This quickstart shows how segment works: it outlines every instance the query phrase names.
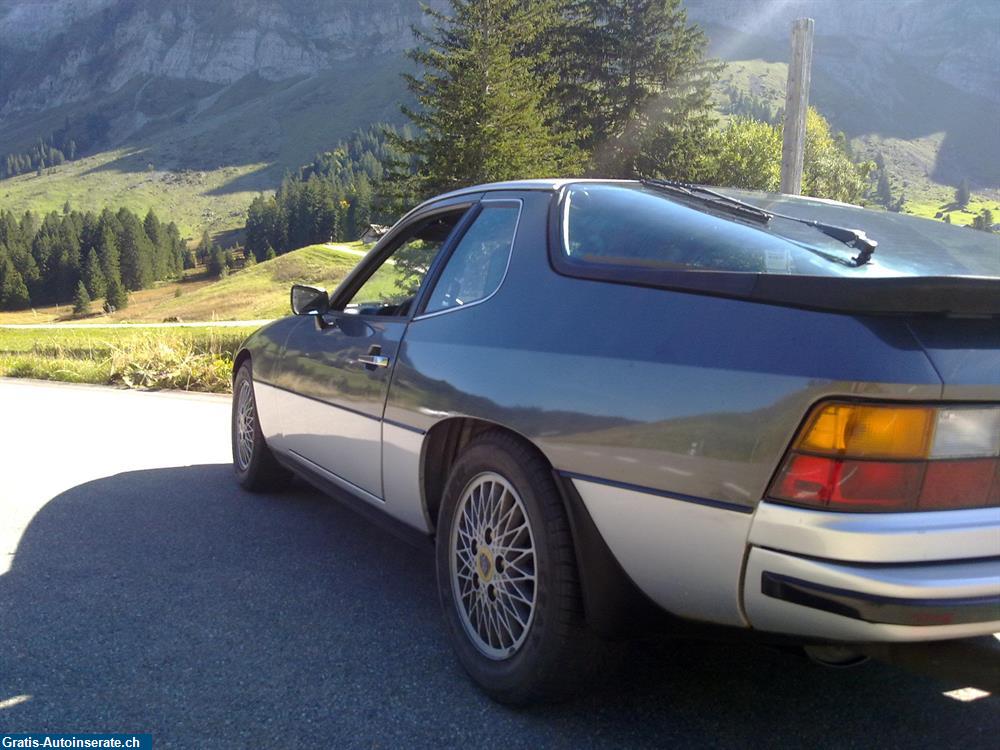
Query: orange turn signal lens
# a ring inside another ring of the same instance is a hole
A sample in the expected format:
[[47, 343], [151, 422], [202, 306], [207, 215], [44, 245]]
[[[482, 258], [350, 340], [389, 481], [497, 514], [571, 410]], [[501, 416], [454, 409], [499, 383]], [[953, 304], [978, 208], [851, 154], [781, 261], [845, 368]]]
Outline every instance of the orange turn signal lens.
[[810, 413], [767, 492], [770, 499], [809, 508], [853, 512], [901, 512], [1000, 507], [1000, 404], [943, 404], [937, 407], [902, 404], [874, 404], [833, 401], [817, 405]]
[[810, 416], [794, 447], [795, 450], [841, 457], [893, 459], [924, 459], [928, 457], [936, 411], [931, 408], [916, 406], [881, 405], [877, 406], [836, 402], [828, 402], [817, 407]]

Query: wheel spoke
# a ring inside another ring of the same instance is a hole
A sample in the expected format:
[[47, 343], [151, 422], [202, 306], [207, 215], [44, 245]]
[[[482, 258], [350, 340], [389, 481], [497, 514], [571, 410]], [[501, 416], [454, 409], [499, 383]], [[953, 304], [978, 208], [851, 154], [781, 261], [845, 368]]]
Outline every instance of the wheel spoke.
[[533, 619], [536, 602], [536, 575], [534, 541], [525, 506], [513, 486], [497, 473], [485, 473], [475, 478], [465, 489], [458, 505], [451, 535], [451, 575], [455, 604], [467, 635], [478, 650], [491, 659], [504, 659], [517, 651], [526, 638]]

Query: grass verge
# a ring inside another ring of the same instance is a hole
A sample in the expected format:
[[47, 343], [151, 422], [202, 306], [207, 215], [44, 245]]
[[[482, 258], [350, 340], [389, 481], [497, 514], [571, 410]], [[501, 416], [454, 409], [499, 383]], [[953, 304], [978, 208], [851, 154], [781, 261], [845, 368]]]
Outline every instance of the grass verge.
[[245, 327], [124, 328], [0, 329], [0, 376], [35, 378], [68, 382], [116, 385], [142, 389], [178, 389], [209, 392], [229, 392], [233, 358], [241, 343], [254, 329]]

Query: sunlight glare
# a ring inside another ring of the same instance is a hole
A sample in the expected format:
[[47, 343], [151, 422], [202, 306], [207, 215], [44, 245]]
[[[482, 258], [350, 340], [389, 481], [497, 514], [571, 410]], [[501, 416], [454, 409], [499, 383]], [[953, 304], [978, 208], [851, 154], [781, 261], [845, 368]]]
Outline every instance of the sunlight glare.
[[961, 702], [969, 702], [990, 696], [990, 693], [973, 687], [965, 687], [957, 689], [943, 692], [944, 697], [945, 696]]
[[22, 694], [20, 695], [16, 695], [4, 700], [0, 700], [0, 710], [8, 709], [31, 700], [32, 696], [28, 694]]

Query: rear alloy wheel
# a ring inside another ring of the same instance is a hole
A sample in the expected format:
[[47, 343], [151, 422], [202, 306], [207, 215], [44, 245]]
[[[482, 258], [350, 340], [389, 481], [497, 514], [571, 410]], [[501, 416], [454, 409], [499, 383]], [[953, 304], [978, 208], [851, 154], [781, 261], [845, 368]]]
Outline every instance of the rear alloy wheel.
[[232, 448], [234, 472], [239, 483], [245, 488], [252, 491], [265, 491], [283, 488], [291, 480], [291, 473], [277, 462], [266, 443], [260, 427], [253, 387], [251, 364], [247, 361], [241, 365], [234, 380], [231, 425]]
[[499, 474], [488, 472], [474, 478], [463, 494], [457, 512], [457, 523], [453, 523], [450, 555], [452, 591], [466, 634], [480, 653], [490, 659], [503, 659], [516, 653], [526, 638], [533, 620], [536, 602], [535, 550], [530, 526], [523, 503], [515, 489]]
[[467, 447], [451, 471], [442, 502], [436, 549], [438, 589], [453, 645], [463, 666], [484, 691], [501, 703], [522, 704], [559, 698], [573, 690], [593, 662], [595, 640], [584, 621], [571, 534], [562, 501], [547, 463], [533, 448], [505, 432], [486, 432]]

